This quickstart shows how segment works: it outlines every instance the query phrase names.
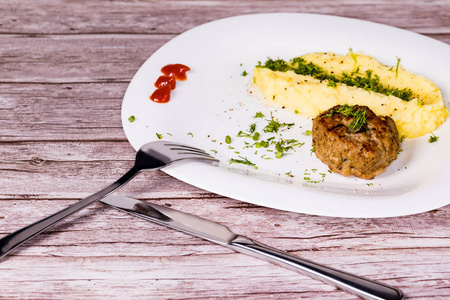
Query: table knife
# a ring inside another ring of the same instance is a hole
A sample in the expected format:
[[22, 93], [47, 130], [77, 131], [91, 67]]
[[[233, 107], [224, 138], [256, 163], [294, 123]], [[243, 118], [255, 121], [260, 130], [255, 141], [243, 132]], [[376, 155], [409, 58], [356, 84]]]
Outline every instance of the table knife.
[[231, 249], [235, 251], [249, 255], [301, 273], [310, 277], [331, 285], [350, 293], [365, 299], [403, 299], [403, 294], [401, 290], [391, 286], [334, 269], [287, 253], [260, 243], [241, 235], [232, 232], [226, 226], [189, 214], [166, 207], [121, 196], [113, 196], [107, 197], [100, 201], [106, 204], [128, 213], [164, 226], [190, 234]]

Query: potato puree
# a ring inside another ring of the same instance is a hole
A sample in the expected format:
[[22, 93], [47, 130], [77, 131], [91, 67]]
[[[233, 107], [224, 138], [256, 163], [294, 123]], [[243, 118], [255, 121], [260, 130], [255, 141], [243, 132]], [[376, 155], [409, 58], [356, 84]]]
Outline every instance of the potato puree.
[[372, 70], [373, 76], [378, 75], [380, 84], [386, 87], [401, 89], [409, 88], [412, 93], [412, 99], [408, 101], [403, 100], [393, 95], [387, 95], [362, 88], [347, 85], [343, 83], [330, 84], [328, 79], [317, 79], [308, 75], [300, 75], [291, 70], [287, 71], [274, 71], [263, 66], [257, 66], [254, 70], [254, 83], [262, 92], [267, 100], [278, 106], [289, 108], [300, 114], [314, 118], [322, 112], [338, 104], [365, 105], [381, 116], [391, 116], [397, 127], [400, 136], [411, 138], [422, 136], [434, 130], [445, 121], [449, 111], [445, 108], [441, 92], [437, 86], [423, 76], [414, 74], [405, 70], [399, 65], [391, 67], [383, 65], [369, 55], [355, 54], [351, 51], [345, 56], [332, 53], [314, 53], [301, 56], [304, 60], [318, 66], [329, 75], [334, 76], [339, 79], [343, 72], [347, 74], [363, 74], [368, 70]]

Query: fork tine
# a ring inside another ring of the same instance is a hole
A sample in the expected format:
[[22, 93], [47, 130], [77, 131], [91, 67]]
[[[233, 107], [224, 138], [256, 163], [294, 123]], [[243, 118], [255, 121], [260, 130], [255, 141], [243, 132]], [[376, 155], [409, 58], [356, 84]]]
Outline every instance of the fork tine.
[[201, 160], [218, 161], [218, 160], [208, 153], [205, 150], [190, 146], [173, 142], [165, 142], [163, 145], [176, 155], [175, 160], [181, 160], [186, 159]]
[[198, 157], [209, 158], [213, 158], [213, 156], [207, 153], [191, 152], [178, 152], [179, 156], [180, 155], [192, 156], [193, 158]]
[[210, 154], [205, 151], [205, 150], [189, 146], [181, 144], [178, 144], [173, 143], [169, 144], [165, 144], [170, 147], [170, 150], [177, 151], [179, 151], [176, 153], [180, 154], [189, 155], [189, 154], [196, 155], [200, 155], [209, 157], [213, 157]]
[[190, 146], [182, 144], [174, 143], [166, 143], [165, 145], [170, 147], [172, 151], [173, 150], [188, 150], [192, 151], [201, 152], [205, 153], [206, 152], [202, 149], [197, 148]]

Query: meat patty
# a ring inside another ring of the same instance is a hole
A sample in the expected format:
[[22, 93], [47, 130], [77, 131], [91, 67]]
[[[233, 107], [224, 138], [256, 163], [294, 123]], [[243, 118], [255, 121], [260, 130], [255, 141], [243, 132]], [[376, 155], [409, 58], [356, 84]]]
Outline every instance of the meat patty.
[[[377, 175], [381, 174], [397, 157], [400, 147], [400, 138], [395, 124], [391, 117], [383, 116], [376, 116], [374, 112], [365, 106], [337, 105], [321, 114], [313, 119], [312, 139], [316, 156], [324, 163], [328, 165], [331, 171], [346, 176], [353, 175], [360, 178], [367, 179], [372, 179]], [[362, 123], [361, 117], [365, 116], [365, 122]]]

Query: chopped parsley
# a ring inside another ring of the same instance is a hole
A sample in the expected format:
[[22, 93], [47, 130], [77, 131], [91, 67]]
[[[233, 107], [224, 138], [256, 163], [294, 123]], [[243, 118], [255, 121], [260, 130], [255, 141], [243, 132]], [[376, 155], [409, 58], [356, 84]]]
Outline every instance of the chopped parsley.
[[397, 63], [395, 71], [396, 75], [396, 79], [398, 77], [398, 73], [401, 59], [398, 57], [397, 58]]
[[329, 80], [327, 84], [327, 87], [336, 87], [337, 85], [335, 81]]
[[[367, 70], [364, 75], [359, 73], [359, 68], [357, 65], [357, 56], [350, 47], [349, 54], [354, 62], [354, 66], [352, 72], [344, 72], [339, 76], [329, 74], [319, 66], [300, 57], [293, 58], [291, 61], [287, 62], [281, 59], [274, 60], [269, 58], [264, 64], [258, 62], [257, 68], [267, 68], [273, 71], [278, 71], [283, 72], [292, 71], [300, 75], [311, 76], [321, 81], [328, 80], [327, 87], [336, 87], [339, 83], [355, 87], [382, 94], [388, 96], [392, 95], [408, 102], [414, 98], [411, 89], [407, 88], [402, 89], [394, 88], [384, 86], [380, 83], [380, 79], [378, 75], [373, 75], [373, 70]], [[399, 69], [400, 58], [397, 58], [397, 65], [395, 70], [397, 78]]]
[[233, 163], [237, 163], [251, 166], [257, 166], [246, 158], [247, 157], [237, 156], [241, 159], [231, 159], [229, 160], [229, 164]]
[[357, 54], [354, 53], [351, 47], [350, 46], [349, 51], [350, 56], [354, 62], [353, 71], [354, 73], [357, 69]]
[[254, 118], [262, 118], [266, 115], [262, 114], [264, 113], [258, 112], [255, 114], [256, 115], [252, 117]]
[[380, 93], [388, 96], [392, 95], [401, 99], [405, 101], [409, 101], [413, 99], [413, 97], [411, 89], [407, 88], [402, 89], [386, 87], [382, 86], [380, 82], [380, 78], [377, 74], [373, 75], [373, 70], [367, 70], [364, 76], [358, 75], [350, 75], [345, 72], [342, 73], [342, 77], [339, 81], [349, 86], [365, 89], [365, 90]]
[[244, 77], [248, 75], [247, 71], [244, 70], [241, 74], [241, 76], [245, 76]]
[[[303, 178], [307, 183], [311, 183], [316, 184], [320, 183], [324, 181], [326, 176], [326, 173], [318, 173], [321, 176], [314, 175], [317, 174], [317, 170], [318, 169], [311, 169], [312, 173], [309, 172], [307, 168], [304, 173], [304, 177]], [[315, 177], [319, 177], [319, 179], [314, 178], [314, 181], [311, 177], [312, 174]]]
[[276, 158], [281, 158], [284, 154], [290, 150], [294, 150], [294, 147], [298, 146], [299, 147], [303, 146], [304, 144], [305, 143], [301, 143], [294, 139], [281, 139], [277, 142], [273, 142], [275, 143], [275, 149], [277, 150], [276, 154]]
[[259, 135], [259, 133], [255, 133], [256, 127], [256, 123], [254, 123], [250, 125], [248, 130], [246, 131], [248, 132], [243, 132], [242, 130], [238, 132], [237, 136], [240, 137], [246, 137], [253, 138], [254, 140], [254, 135], [258, 134], [257, 135], [256, 141], [258, 139]]
[[290, 127], [295, 125], [295, 123], [281, 123], [277, 120], [279, 119], [274, 119], [273, 115], [271, 113], [271, 118], [272, 119], [268, 120], [268, 124], [264, 127], [263, 131], [267, 133], [268, 132], [273, 132], [278, 133], [278, 130], [282, 127]]
[[438, 141], [439, 137], [435, 135], [432, 133], [431, 134], [431, 135], [428, 141], [429, 143], [433, 143]]
[[333, 109], [331, 109], [329, 113], [323, 116], [324, 117], [331, 117], [336, 113], [340, 114], [345, 117], [351, 117], [353, 118], [349, 127], [353, 132], [357, 132], [361, 130], [366, 126], [367, 122], [366, 115], [365, 116], [366, 110], [365, 108], [356, 108], [352, 105], [345, 104], [340, 106], [337, 110]]

